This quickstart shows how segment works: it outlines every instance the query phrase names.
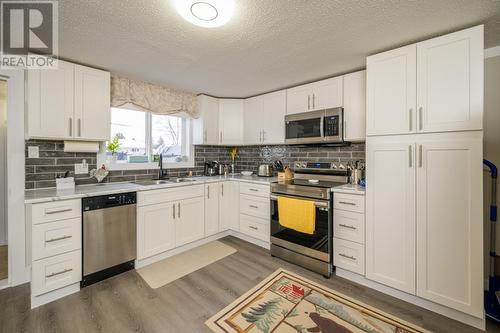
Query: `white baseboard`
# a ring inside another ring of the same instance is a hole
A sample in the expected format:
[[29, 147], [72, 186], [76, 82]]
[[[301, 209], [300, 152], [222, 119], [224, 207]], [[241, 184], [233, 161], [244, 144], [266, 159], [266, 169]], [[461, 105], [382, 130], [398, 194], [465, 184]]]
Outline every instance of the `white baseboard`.
[[365, 277], [355, 273], [341, 269], [337, 267], [335, 274], [338, 276], [379, 291], [386, 294], [431, 311], [479, 329], [484, 331], [486, 323], [485, 318], [478, 318], [456, 310], [446, 307], [406, 293], [389, 287], [367, 279]]
[[270, 242], [267, 242], [251, 237], [237, 231], [233, 230], [231, 230], [231, 235], [235, 237], [264, 248], [268, 250], [270, 250]]
[[77, 292], [80, 290], [80, 282], [52, 291], [42, 295], [36, 296], [31, 295], [31, 309], [33, 309], [40, 306]]

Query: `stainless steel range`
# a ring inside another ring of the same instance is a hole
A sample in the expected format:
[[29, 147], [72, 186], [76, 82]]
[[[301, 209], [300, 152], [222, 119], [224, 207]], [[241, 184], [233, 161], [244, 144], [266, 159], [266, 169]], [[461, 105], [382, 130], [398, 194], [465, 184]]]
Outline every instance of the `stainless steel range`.
[[[339, 163], [319, 163], [300, 163], [295, 165], [295, 176], [294, 180], [279, 181], [271, 184], [271, 254], [329, 277], [332, 273], [333, 243], [333, 202], [331, 188], [348, 183], [348, 171]], [[280, 223], [278, 203], [278, 197], [286, 197], [315, 202], [315, 226], [313, 234], [304, 233], [284, 226]]]

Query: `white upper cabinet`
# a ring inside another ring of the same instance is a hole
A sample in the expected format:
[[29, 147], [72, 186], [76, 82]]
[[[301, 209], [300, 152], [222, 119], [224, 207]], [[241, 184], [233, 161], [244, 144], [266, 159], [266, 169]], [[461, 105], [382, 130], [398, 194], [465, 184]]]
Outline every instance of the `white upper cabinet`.
[[263, 96], [258, 96], [246, 99], [245, 98], [244, 105], [244, 144], [258, 144], [262, 143], [263, 129], [264, 120], [263, 117], [264, 114], [263, 109]]
[[219, 100], [216, 98], [204, 95], [198, 95], [198, 105], [200, 116], [199, 118], [193, 121], [193, 140], [195, 144], [218, 145], [219, 141]]
[[74, 65], [64, 61], [58, 60], [58, 69], [43, 70], [35, 69], [27, 71], [26, 93], [27, 101], [27, 126], [28, 136], [32, 138], [65, 139], [69, 139], [73, 138], [74, 118]]
[[398, 139], [372, 142], [367, 139], [367, 178], [368, 184], [366, 188], [366, 278], [415, 295], [415, 153], [415, 143], [410, 141], [406, 142], [404, 137], [398, 137]]
[[263, 120], [264, 124], [262, 138], [262, 142], [268, 144], [283, 144], [285, 140], [285, 123], [284, 118], [286, 114], [286, 90], [274, 92], [263, 95]]
[[483, 244], [482, 137], [481, 133], [468, 132], [464, 133], [440, 134], [431, 134], [429, 138], [420, 136], [417, 142], [417, 149], [419, 157], [417, 171], [417, 295], [423, 298], [478, 317], [483, 316]]
[[286, 109], [286, 114], [293, 114], [305, 112], [310, 111], [312, 106], [311, 102], [312, 94], [312, 84], [308, 84], [292, 88], [286, 90], [287, 98], [286, 105], [287, 111]]
[[379, 54], [367, 57], [367, 84], [366, 119], [366, 129], [367, 135], [379, 135], [412, 133], [416, 131], [416, 45], [410, 45], [404, 47]]
[[110, 139], [111, 114], [110, 113], [110, 73], [105, 71], [78, 65], [75, 65], [74, 101], [75, 103], [75, 130], [74, 137], [78, 139], [87, 140], [106, 141]]
[[344, 77], [340, 76], [312, 83], [312, 93], [311, 102], [312, 106], [311, 110], [318, 110], [339, 107], [343, 107], [343, 78]]
[[482, 25], [422, 42], [417, 44], [417, 88], [418, 132], [438, 132], [445, 131], [478, 130], [482, 129], [483, 100], [484, 44], [483, 40], [484, 30]]
[[110, 76], [109, 72], [99, 70], [59, 60], [58, 69], [44, 70], [29, 70], [27, 77], [27, 137], [35, 138], [104, 141], [108, 140], [110, 135]]
[[239, 145], [243, 144], [244, 140], [243, 127], [243, 119], [244, 101], [241, 99], [219, 99], [219, 144]]
[[361, 71], [345, 75], [344, 74], [343, 82], [344, 88], [343, 86], [344, 122], [344, 139], [347, 141], [356, 142], [365, 141], [366, 137], [366, 132], [365, 128], [366, 120], [366, 71]]
[[287, 114], [292, 114], [323, 109], [339, 107], [343, 106], [343, 77], [340, 76], [292, 88], [287, 89]]

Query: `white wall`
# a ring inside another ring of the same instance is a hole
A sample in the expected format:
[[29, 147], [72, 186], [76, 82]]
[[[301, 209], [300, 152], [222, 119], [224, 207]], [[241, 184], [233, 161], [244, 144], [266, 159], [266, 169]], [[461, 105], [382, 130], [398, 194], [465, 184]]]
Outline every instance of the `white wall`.
[[7, 165], [6, 160], [6, 141], [7, 137], [6, 132], [7, 110], [7, 85], [6, 81], [0, 81], [0, 245], [7, 245], [7, 222], [6, 199], [7, 186], [6, 185], [6, 169]]
[[[484, 127], [484, 158], [493, 162], [496, 166], [500, 168], [500, 46], [485, 51], [486, 58], [485, 61], [485, 82]], [[489, 271], [489, 255], [490, 233], [489, 210], [491, 198], [491, 181], [489, 173], [485, 167], [484, 178], [484, 209], [485, 255], [485, 265], [486, 275]], [[496, 236], [497, 240], [496, 243], [497, 253], [500, 253], [500, 228], [497, 228]], [[500, 274], [500, 260], [496, 260], [496, 267], [497, 274]], [[498, 194], [497, 196], [497, 206], [499, 203]], [[500, 180], [497, 184], [500, 190]]]

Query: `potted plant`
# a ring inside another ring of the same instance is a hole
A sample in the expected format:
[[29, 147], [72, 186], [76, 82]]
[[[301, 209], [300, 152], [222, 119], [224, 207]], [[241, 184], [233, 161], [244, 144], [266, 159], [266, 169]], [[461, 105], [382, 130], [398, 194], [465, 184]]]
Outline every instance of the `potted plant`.
[[112, 162], [115, 163], [117, 162], [117, 152], [118, 152], [121, 145], [118, 136], [115, 136], [107, 145], [107, 149], [112, 155]]

